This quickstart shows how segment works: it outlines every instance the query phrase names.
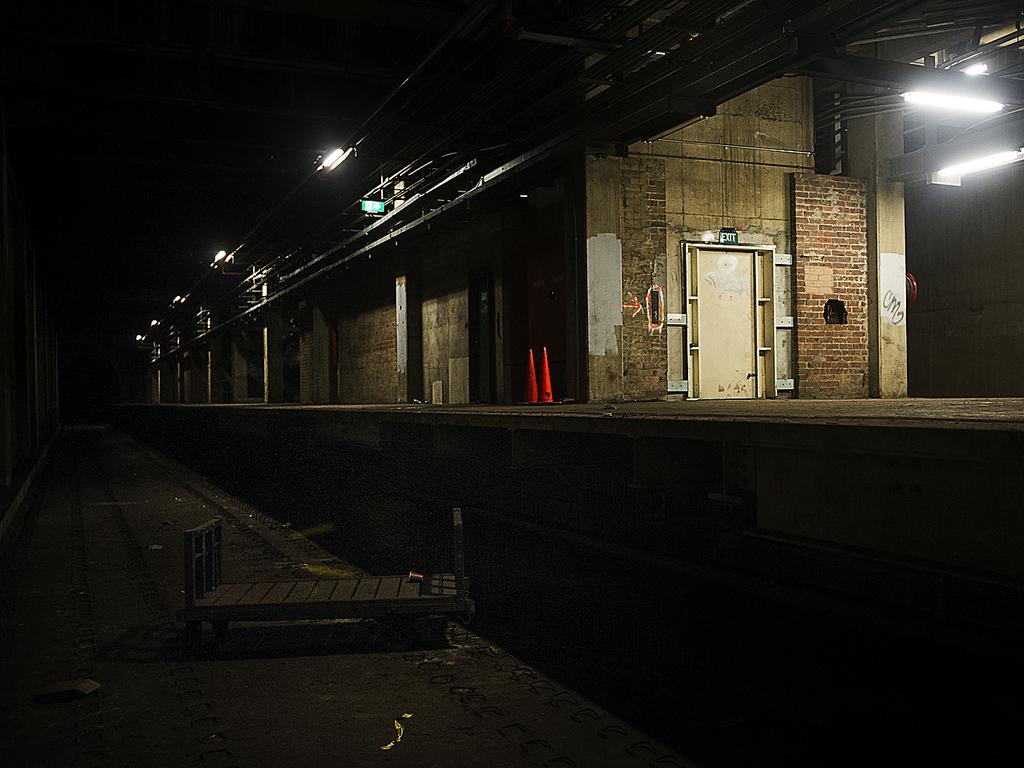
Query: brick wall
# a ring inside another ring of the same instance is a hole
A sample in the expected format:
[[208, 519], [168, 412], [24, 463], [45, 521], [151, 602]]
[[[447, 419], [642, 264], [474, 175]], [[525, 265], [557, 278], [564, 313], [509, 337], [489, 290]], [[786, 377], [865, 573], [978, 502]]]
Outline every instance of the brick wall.
[[642, 400], [663, 397], [667, 392], [667, 337], [664, 330], [651, 332], [645, 304], [648, 292], [655, 285], [662, 289], [662, 313], [665, 313], [666, 254], [665, 162], [659, 158], [633, 156], [622, 160], [621, 169], [622, 198], [621, 215], [623, 302], [627, 302], [630, 294], [644, 305], [644, 310], [633, 316], [633, 309], [623, 307], [622, 346], [622, 374], [623, 396], [626, 400]]
[[313, 337], [312, 330], [308, 327], [310, 323], [309, 318], [304, 318], [303, 328], [299, 338], [299, 352], [298, 359], [300, 371], [300, 401], [305, 402], [312, 402], [314, 398], [313, 375], [312, 367], [313, 359]]
[[[835, 176], [811, 174], [794, 174], [792, 204], [796, 287], [795, 302], [797, 395], [806, 398], [859, 398], [868, 396], [868, 348], [867, 317], [868, 297], [865, 190], [862, 180]], [[827, 325], [823, 315], [825, 302], [830, 299], [843, 300], [848, 316], [848, 324]]]

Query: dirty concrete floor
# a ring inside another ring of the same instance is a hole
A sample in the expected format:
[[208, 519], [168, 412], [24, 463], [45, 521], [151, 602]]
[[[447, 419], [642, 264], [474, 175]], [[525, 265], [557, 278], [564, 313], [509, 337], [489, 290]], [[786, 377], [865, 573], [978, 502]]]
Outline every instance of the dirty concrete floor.
[[[220, 513], [227, 520], [225, 567], [230, 580], [304, 576], [304, 564], [354, 570], [302, 536], [230, 497], [185, 468], [109, 429], [67, 430], [21, 530], [0, 582], [0, 737], [4, 766], [276, 766], [368, 765], [605, 766], [684, 766], [692, 763], [461, 626], [442, 623], [407, 652], [386, 652], [377, 644], [371, 622], [324, 622], [283, 625], [233, 624], [223, 644], [208, 638], [200, 656], [191, 656], [181, 644], [173, 612], [182, 603], [181, 531]], [[102, 685], [98, 692], [71, 702], [42, 703], [34, 696], [54, 682], [91, 677]], [[379, 748], [394, 739], [396, 718], [405, 726], [403, 741], [386, 751]]]

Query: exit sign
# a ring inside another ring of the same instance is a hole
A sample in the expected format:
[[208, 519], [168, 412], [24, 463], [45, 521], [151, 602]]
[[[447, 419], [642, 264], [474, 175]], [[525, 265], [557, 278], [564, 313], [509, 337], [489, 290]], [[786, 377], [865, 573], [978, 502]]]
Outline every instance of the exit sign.
[[733, 228], [721, 228], [719, 232], [719, 242], [722, 244], [738, 244], [738, 232]]
[[385, 209], [385, 204], [383, 201], [369, 200], [364, 199], [360, 200], [361, 210], [366, 213], [370, 213], [377, 214], [384, 213]]

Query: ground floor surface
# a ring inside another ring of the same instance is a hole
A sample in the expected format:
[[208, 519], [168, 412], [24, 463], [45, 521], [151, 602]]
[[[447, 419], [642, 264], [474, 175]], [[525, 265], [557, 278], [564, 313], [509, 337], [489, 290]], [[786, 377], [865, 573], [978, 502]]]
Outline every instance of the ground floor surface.
[[[0, 584], [0, 741], [5, 766], [338, 766], [385, 765], [587, 766], [690, 766], [686, 759], [489, 642], [451, 622], [443, 632], [420, 637], [411, 649], [389, 653], [379, 645], [371, 622], [339, 621], [282, 625], [232, 624], [223, 643], [209, 637], [197, 656], [183, 646], [173, 613], [183, 602], [182, 532], [218, 514], [226, 520], [225, 576], [229, 580], [313, 578], [323, 570], [355, 576], [357, 571], [297, 532], [229, 496], [194, 473], [111, 429], [67, 430], [55, 450], [53, 462], [20, 529]], [[73, 701], [43, 702], [36, 696], [57, 682], [86, 678], [99, 682], [100, 690]], [[403, 739], [387, 750], [380, 749], [396, 738], [396, 721], [404, 725]]]

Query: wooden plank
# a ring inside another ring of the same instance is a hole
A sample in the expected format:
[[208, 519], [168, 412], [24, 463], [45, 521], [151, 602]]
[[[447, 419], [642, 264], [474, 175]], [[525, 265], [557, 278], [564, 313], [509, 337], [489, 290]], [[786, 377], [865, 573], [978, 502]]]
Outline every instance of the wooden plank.
[[411, 582], [406, 578], [402, 577], [400, 582], [398, 594], [398, 599], [414, 599], [420, 597], [420, 590], [422, 582]]
[[336, 582], [336, 586], [330, 598], [331, 601], [342, 601], [351, 599], [360, 579], [344, 579]]
[[308, 581], [301, 581], [297, 583], [295, 587], [286, 599], [286, 602], [302, 602], [307, 600], [317, 582], [310, 580]]
[[222, 585], [216, 598], [213, 602], [219, 605], [233, 604], [244, 595], [246, 591], [252, 587], [254, 583], [234, 583]]
[[248, 605], [260, 602], [275, 584], [272, 582], [263, 582], [254, 584], [237, 602], [236, 605], [244, 604]]
[[381, 578], [374, 598], [379, 600], [386, 599], [395, 599], [397, 596], [403, 580], [404, 582], [404, 577], [398, 576], [391, 576]]
[[351, 598], [353, 600], [373, 600], [376, 595], [380, 580], [379, 578], [364, 578], [359, 579], [354, 593]]
[[261, 601], [261, 605], [266, 604], [282, 603], [298, 582], [290, 581], [288, 582], [278, 582], [274, 583], [272, 588]]
[[332, 593], [338, 584], [338, 580], [322, 580], [316, 582], [316, 584], [308, 597], [308, 601], [325, 601], [330, 600]]

